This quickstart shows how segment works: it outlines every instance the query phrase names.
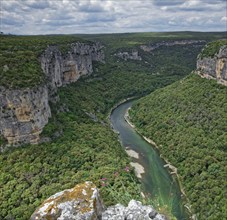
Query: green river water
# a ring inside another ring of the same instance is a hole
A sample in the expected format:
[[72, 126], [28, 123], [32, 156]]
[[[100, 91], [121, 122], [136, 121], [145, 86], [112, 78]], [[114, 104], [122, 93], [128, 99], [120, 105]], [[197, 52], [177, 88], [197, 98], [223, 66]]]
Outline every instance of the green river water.
[[171, 176], [168, 170], [164, 167], [165, 161], [161, 159], [159, 154], [157, 150], [150, 144], [146, 141], [125, 121], [124, 117], [127, 110], [132, 105], [133, 101], [129, 101], [120, 105], [112, 111], [110, 118], [113, 127], [119, 134], [121, 143], [123, 147], [133, 150], [139, 154], [139, 159], [133, 158], [132, 157], [132, 161], [140, 164], [145, 168], [145, 172], [142, 176], [141, 180], [145, 193], [150, 195], [153, 199], [158, 196], [163, 202], [163, 203], [171, 207], [173, 215], [179, 220], [184, 220], [189, 219], [185, 211], [183, 204], [183, 200], [177, 180]]

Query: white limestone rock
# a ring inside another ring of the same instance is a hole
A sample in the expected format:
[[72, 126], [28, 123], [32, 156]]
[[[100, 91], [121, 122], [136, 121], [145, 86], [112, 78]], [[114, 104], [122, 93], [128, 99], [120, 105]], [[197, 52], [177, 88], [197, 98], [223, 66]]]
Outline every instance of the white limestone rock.
[[[59, 50], [58, 46], [49, 46], [42, 54], [39, 59], [41, 64], [41, 67], [47, 78], [46, 84], [40, 85], [34, 88], [18, 89], [6, 88], [0, 86], [0, 136], [6, 139], [7, 143], [10, 145], [18, 146], [25, 143], [37, 144], [40, 140], [40, 134], [51, 116], [51, 113], [49, 105], [49, 101], [55, 101], [58, 99], [56, 95], [57, 88], [70, 83], [75, 82], [83, 75], [90, 75], [93, 71], [93, 61], [97, 61], [104, 62], [104, 54], [102, 47], [99, 43], [94, 43], [90, 44], [77, 42], [70, 45], [67, 52], [63, 53]], [[8, 146], [0, 147], [0, 152], [6, 150]], [[5, 66], [4, 69], [7, 70], [8, 66]]]
[[104, 210], [104, 206], [99, 194], [98, 190], [95, 185], [91, 182], [84, 182], [86, 183], [76, 185], [74, 188], [65, 190], [54, 195], [45, 200], [39, 208], [32, 215], [30, 220], [88, 220], [97, 220], [101, 218], [101, 215]]
[[143, 206], [141, 202], [133, 200], [131, 200], [126, 208], [123, 205], [119, 204], [109, 207], [106, 211], [102, 213], [102, 220], [152, 220], [150, 219], [157, 220], [164, 220], [168, 219], [164, 216], [156, 212], [152, 206]]
[[39, 135], [42, 131], [43, 127], [48, 123], [48, 118], [51, 117], [51, 113], [48, 101], [48, 90], [46, 86], [40, 86], [32, 89], [29, 88], [21, 90], [12, 90], [1, 87], [0, 88], [0, 134], [7, 140], [8, 144], [15, 145], [21, 143], [38, 143], [39, 139]]
[[207, 57], [201, 58], [199, 57], [197, 61], [197, 68], [196, 73], [202, 77], [205, 78], [209, 79], [213, 79], [217, 81], [219, 83], [223, 85], [227, 86], [227, 44], [226, 46], [222, 46], [218, 52], [219, 53], [216, 53], [214, 57]]
[[85, 182], [85, 183], [76, 185], [74, 188], [65, 190], [54, 195], [45, 200], [40, 207], [36, 209], [32, 216], [30, 220], [153, 220], [167, 220], [167, 218], [159, 213], [151, 206], [144, 206], [141, 202], [133, 200], [130, 201], [127, 207], [120, 204], [118, 204], [111, 206], [106, 209], [99, 194], [98, 190], [92, 182]]
[[119, 52], [116, 54], [114, 55], [126, 61], [129, 60], [137, 60], [141, 61], [142, 60], [141, 55], [140, 57], [138, 51], [132, 51], [131, 53], [127, 52]]

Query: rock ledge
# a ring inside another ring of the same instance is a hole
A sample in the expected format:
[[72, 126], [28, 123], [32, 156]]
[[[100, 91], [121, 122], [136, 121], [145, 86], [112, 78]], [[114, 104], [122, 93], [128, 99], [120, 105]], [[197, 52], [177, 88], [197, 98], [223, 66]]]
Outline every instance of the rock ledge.
[[57, 193], [49, 198], [43, 202], [41, 206], [35, 211], [31, 217], [31, 220], [79, 220], [84, 219], [88, 220], [92, 219], [92, 220], [101, 218], [101, 214], [104, 209], [104, 207], [99, 194], [98, 190], [95, 185], [91, 182], [84, 182], [86, 183], [76, 185], [74, 188], [65, 190]]
[[44, 201], [41, 205], [31, 216], [30, 220], [167, 220], [167, 218], [159, 213], [151, 206], [143, 206], [141, 202], [133, 200], [130, 201], [127, 207], [119, 204], [109, 207], [106, 209], [99, 194], [99, 192], [95, 185], [91, 182], [85, 182], [85, 183], [76, 185], [74, 188], [65, 190], [57, 193]]

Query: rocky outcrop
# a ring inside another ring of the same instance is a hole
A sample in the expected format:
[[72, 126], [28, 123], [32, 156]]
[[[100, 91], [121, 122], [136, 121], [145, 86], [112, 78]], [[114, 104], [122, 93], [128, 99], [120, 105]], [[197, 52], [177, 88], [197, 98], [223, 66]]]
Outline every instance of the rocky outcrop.
[[177, 40], [175, 41], [164, 41], [156, 43], [152, 43], [147, 45], [141, 45], [140, 48], [146, 52], [151, 52], [156, 49], [162, 46], [166, 46], [168, 47], [176, 45], [186, 45], [193, 44], [193, 46], [201, 46], [205, 44], [207, 42], [203, 40]]
[[209, 79], [213, 79], [217, 80], [217, 82], [226, 86], [227, 86], [227, 44], [226, 46], [222, 46], [218, 52], [216, 53], [214, 57], [207, 57], [201, 58], [199, 57], [197, 61], [197, 68], [196, 73], [200, 75], [201, 77]]
[[60, 49], [56, 46], [49, 46], [40, 57], [41, 66], [48, 79], [48, 84], [50, 92], [52, 93], [56, 92], [57, 88], [62, 86], [62, 85], [77, 81], [81, 76], [90, 74], [93, 72], [92, 61], [99, 61], [104, 62], [104, 53], [101, 45], [97, 43], [91, 45], [83, 43], [75, 43], [71, 45], [66, 53], [62, 53]]
[[131, 200], [126, 208], [124, 205], [118, 204], [114, 206], [109, 207], [106, 211], [102, 213], [102, 220], [153, 220], [167, 220], [167, 218], [163, 215], [159, 214], [153, 207], [149, 205], [147, 206], [143, 206], [141, 202], [133, 200]]
[[114, 55], [120, 58], [125, 60], [126, 62], [128, 59], [133, 60], [141, 60], [143, 59], [139, 56], [138, 51], [132, 51], [131, 53], [127, 52], [119, 52], [116, 54]]
[[39, 135], [46, 124], [51, 114], [50, 108], [48, 102], [48, 91], [46, 86], [41, 86], [33, 89], [15, 90], [10, 90], [0, 87], [0, 133], [5, 137], [9, 144], [30, 143], [38, 143], [39, 139]]
[[86, 182], [83, 184], [77, 184], [74, 188], [65, 190], [54, 195], [45, 200], [39, 208], [35, 211], [31, 217], [31, 220], [41, 220], [39, 219], [46, 220], [79, 220], [83, 219], [90, 220], [100, 219], [104, 208], [103, 203], [99, 195], [98, 190], [94, 184], [90, 182]]
[[140, 202], [133, 200], [130, 201], [127, 207], [120, 204], [113, 206], [109, 207], [106, 209], [101, 198], [98, 190], [95, 185], [91, 182], [85, 182], [85, 183], [76, 185], [74, 188], [65, 190], [54, 195], [45, 200], [39, 208], [31, 215], [31, 220], [79, 220], [130, 220], [166, 220], [167, 218], [156, 211], [150, 206], [143, 206]]
[[[0, 136], [4, 137], [10, 145], [18, 145], [22, 143], [30, 143], [35, 144], [39, 142], [39, 136], [43, 128], [48, 122], [48, 118], [51, 117], [51, 113], [49, 105], [49, 100], [54, 101], [53, 97], [56, 98], [56, 94], [57, 88], [78, 80], [82, 76], [91, 74], [93, 71], [92, 61], [99, 61], [104, 62], [104, 53], [100, 44], [95, 44], [75, 43], [67, 46], [68, 50], [64, 53], [56, 46], [49, 46], [42, 54], [39, 59], [43, 70], [47, 79], [45, 84], [36, 88], [32, 88], [12, 90], [7, 89], [3, 87], [0, 87]], [[4, 151], [3, 147], [0, 151]]]

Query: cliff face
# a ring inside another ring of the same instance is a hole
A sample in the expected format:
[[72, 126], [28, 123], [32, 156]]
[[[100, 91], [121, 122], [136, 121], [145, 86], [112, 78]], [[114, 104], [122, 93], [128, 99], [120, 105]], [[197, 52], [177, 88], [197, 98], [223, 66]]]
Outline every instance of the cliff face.
[[120, 58], [126, 60], [124, 61], [131, 60], [142, 60], [142, 59], [139, 55], [138, 51], [134, 51], [136, 50], [132, 51], [131, 53], [127, 52], [119, 52], [116, 54], [114, 55]]
[[0, 89], [0, 126], [0, 132], [7, 140], [9, 144], [30, 143], [37, 143], [39, 139], [39, 135], [46, 124], [51, 114], [50, 108], [48, 102], [48, 91], [46, 86], [42, 86], [34, 89], [16, 90], [9, 90], [2, 87]]
[[169, 47], [177, 45], [188, 45], [193, 44], [194, 47], [200, 46], [205, 44], [206, 41], [202, 40], [179, 40], [175, 41], [164, 41], [156, 43], [152, 43], [147, 45], [141, 45], [140, 48], [146, 52], [151, 52], [156, 49], [162, 46]]
[[199, 58], [197, 61], [197, 68], [196, 73], [200, 75], [201, 77], [209, 79], [213, 79], [217, 80], [217, 82], [226, 86], [227, 86], [227, 46], [224, 46], [220, 48], [220, 50], [215, 55], [214, 57], [209, 57]]
[[104, 62], [104, 54], [101, 45], [97, 44], [90, 45], [82, 43], [71, 44], [67, 53], [62, 53], [57, 46], [49, 46], [40, 57], [41, 66], [47, 78], [47, 83], [36, 88], [29, 88], [21, 90], [17, 89], [18, 90], [7, 89], [3, 87], [0, 87], [0, 136], [4, 137], [10, 145], [17, 145], [23, 143], [30, 143], [34, 144], [39, 142], [39, 136], [43, 128], [48, 122], [48, 118], [51, 117], [51, 113], [49, 105], [50, 97], [56, 93], [58, 87], [78, 80], [83, 75], [87, 75], [91, 74], [93, 70], [92, 65], [92, 61], [100, 61]]
[[57, 46], [49, 46], [40, 57], [41, 66], [48, 79], [48, 85], [50, 89], [50, 92], [56, 92], [57, 87], [77, 81], [82, 75], [87, 75], [91, 74], [93, 70], [92, 67], [92, 61], [99, 61], [104, 62], [104, 54], [101, 45], [99, 44], [90, 45], [82, 43], [76, 43], [72, 45], [66, 53], [62, 53]]

